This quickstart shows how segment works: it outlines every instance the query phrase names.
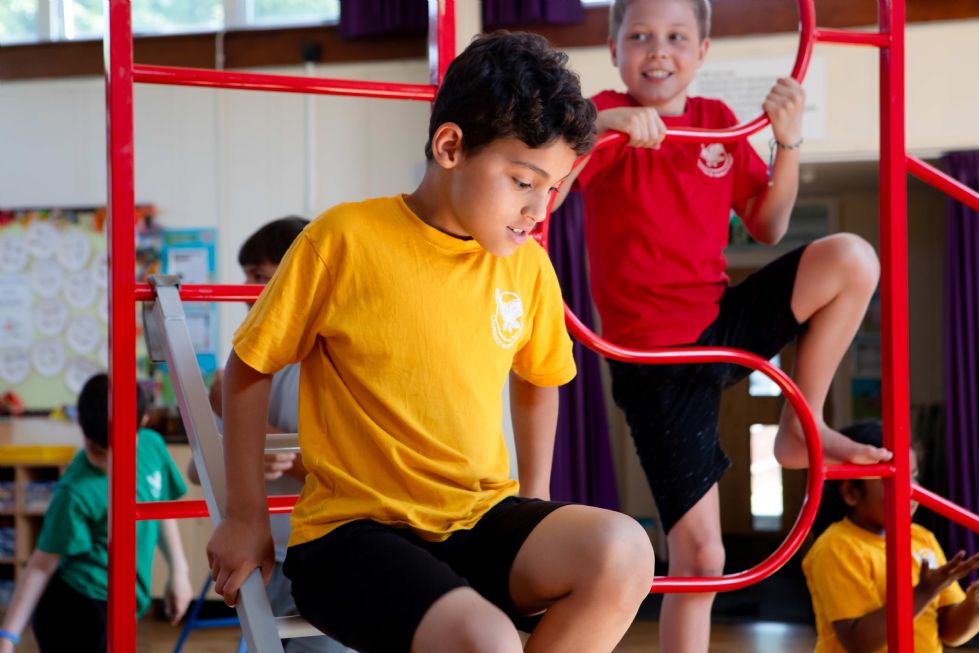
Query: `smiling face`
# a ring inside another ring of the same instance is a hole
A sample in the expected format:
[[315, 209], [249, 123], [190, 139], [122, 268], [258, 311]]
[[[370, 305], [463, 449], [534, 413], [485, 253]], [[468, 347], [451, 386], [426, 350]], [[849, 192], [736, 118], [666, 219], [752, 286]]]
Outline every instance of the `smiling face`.
[[433, 139], [433, 164], [439, 168], [440, 201], [437, 206], [421, 206], [409, 198], [409, 203], [422, 220], [441, 231], [457, 237], [474, 239], [486, 250], [497, 256], [507, 257], [528, 240], [530, 232], [545, 218], [547, 205], [558, 182], [568, 175], [576, 158], [574, 150], [562, 138], [534, 149], [514, 137], [497, 139], [473, 152], [463, 152], [461, 147], [462, 133], [459, 127], [449, 122], [439, 127]]
[[630, 93], [641, 105], [654, 108], [663, 115], [678, 115], [684, 113], [688, 87], [704, 60], [709, 46], [709, 39], [701, 39], [696, 14], [690, 3], [684, 0], [635, 0], [625, 9], [622, 24], [615, 38], [609, 41], [613, 61]]

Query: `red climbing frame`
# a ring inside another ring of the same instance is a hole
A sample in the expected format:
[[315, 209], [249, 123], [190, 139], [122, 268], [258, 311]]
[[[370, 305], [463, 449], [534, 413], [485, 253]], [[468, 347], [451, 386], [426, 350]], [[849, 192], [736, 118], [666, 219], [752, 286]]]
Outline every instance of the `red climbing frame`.
[[[909, 450], [907, 232], [905, 176], [908, 171], [979, 211], [979, 194], [905, 152], [904, 32], [905, 0], [878, 0], [879, 31], [862, 32], [816, 29], [813, 0], [800, 0], [800, 49], [791, 75], [803, 79], [815, 42], [868, 46], [880, 48], [881, 156], [880, 171], [884, 422], [887, 446], [896, 453], [893, 463], [868, 467], [840, 465], [824, 468], [813, 417], [793, 382], [781, 371], [753, 354], [724, 348], [640, 351], [618, 347], [589, 332], [570, 311], [566, 311], [570, 332], [599, 353], [616, 359], [659, 363], [730, 362], [763, 371], [777, 383], [801, 416], [811, 463], [806, 500], [791, 533], [770, 558], [751, 570], [720, 578], [658, 578], [653, 590], [683, 592], [738, 589], [772, 574], [798, 549], [816, 514], [823, 479], [881, 476], [885, 482], [887, 505], [888, 589], [888, 649], [893, 653], [913, 652], [912, 618], [912, 603], [909, 513], [911, 496], [927, 507], [967, 527], [979, 530], [979, 517], [926, 490], [909, 484]], [[137, 504], [135, 500], [135, 444], [128, 426], [135, 422], [135, 330], [133, 302], [153, 299], [153, 290], [133, 281], [134, 247], [133, 82], [431, 101], [455, 51], [454, 0], [429, 0], [429, 57], [431, 77], [430, 85], [366, 82], [134, 65], [130, 0], [108, 0], [104, 49], [106, 87], [110, 274], [110, 440], [109, 651], [115, 653], [135, 651], [135, 520], [205, 516], [204, 502], [185, 501]], [[238, 301], [256, 298], [260, 289], [254, 286], [186, 285], [179, 290], [184, 301]], [[668, 137], [688, 141], [730, 141], [750, 135], [768, 125], [764, 116], [722, 132], [689, 129], [669, 131]], [[296, 497], [271, 497], [271, 512], [289, 512]], [[614, 135], [602, 139], [599, 148], [622, 136]], [[546, 246], [546, 225], [540, 239]]]

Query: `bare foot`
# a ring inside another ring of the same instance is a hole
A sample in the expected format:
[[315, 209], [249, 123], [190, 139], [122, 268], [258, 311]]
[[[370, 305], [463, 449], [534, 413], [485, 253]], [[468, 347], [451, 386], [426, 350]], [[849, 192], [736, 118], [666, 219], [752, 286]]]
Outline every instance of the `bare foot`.
[[[824, 457], [824, 465], [845, 463], [869, 465], [888, 461], [894, 456], [888, 449], [858, 443], [839, 432], [829, 427], [822, 420], [817, 421]], [[783, 416], [775, 443], [775, 457], [784, 468], [795, 469], [808, 467], [808, 453], [801, 424], [794, 416], [787, 418]]]

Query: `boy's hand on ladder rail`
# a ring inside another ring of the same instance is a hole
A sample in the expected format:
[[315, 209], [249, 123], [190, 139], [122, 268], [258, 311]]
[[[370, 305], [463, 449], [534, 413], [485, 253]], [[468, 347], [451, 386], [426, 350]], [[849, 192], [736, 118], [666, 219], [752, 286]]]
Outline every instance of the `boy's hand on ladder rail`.
[[216, 528], [207, 546], [207, 554], [215, 591], [222, 596], [226, 604], [233, 607], [236, 603], [238, 590], [253, 570], [257, 568], [261, 569], [263, 580], [267, 585], [274, 566], [274, 551], [267, 514], [263, 512], [251, 518], [227, 516]]

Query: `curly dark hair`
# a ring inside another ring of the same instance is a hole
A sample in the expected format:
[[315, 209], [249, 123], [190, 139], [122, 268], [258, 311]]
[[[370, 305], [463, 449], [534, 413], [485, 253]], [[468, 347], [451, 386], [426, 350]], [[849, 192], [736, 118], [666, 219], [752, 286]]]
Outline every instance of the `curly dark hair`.
[[295, 239], [310, 221], [302, 217], [291, 215], [274, 220], [262, 226], [247, 239], [239, 249], [238, 258], [239, 265], [243, 267], [247, 265], [260, 265], [267, 263], [278, 265]]
[[594, 125], [596, 111], [592, 103], [582, 96], [578, 75], [567, 68], [567, 55], [552, 49], [544, 37], [524, 32], [497, 31], [477, 38], [450, 64], [433, 106], [425, 151], [426, 159], [432, 160], [432, 137], [439, 126], [449, 122], [459, 125], [463, 133], [462, 148], [466, 154], [472, 154], [499, 138], [515, 137], [533, 149], [563, 138], [579, 156], [589, 151], [594, 143]]

